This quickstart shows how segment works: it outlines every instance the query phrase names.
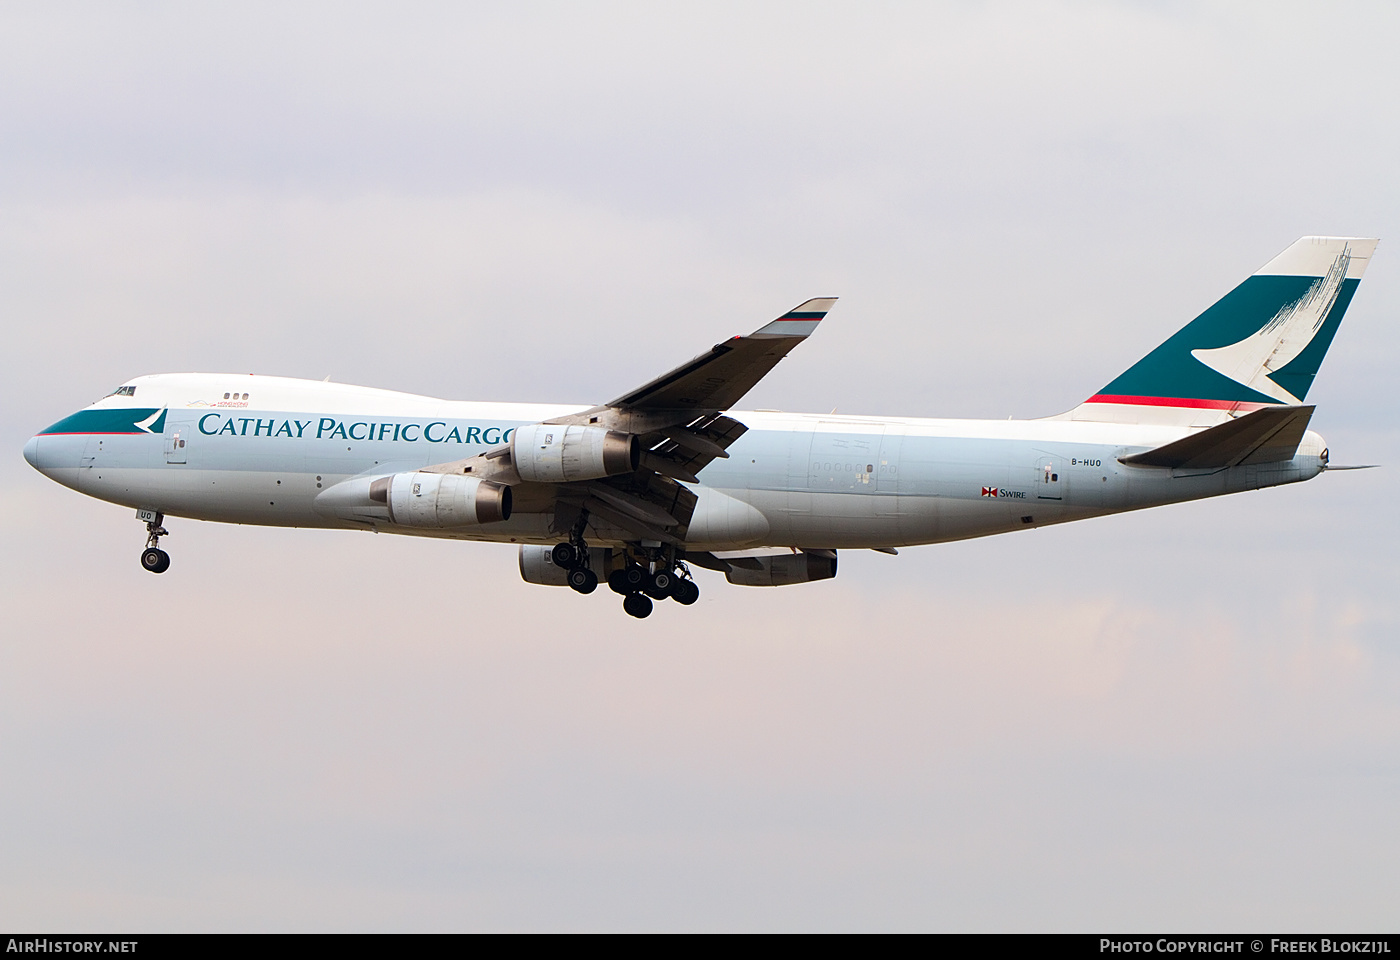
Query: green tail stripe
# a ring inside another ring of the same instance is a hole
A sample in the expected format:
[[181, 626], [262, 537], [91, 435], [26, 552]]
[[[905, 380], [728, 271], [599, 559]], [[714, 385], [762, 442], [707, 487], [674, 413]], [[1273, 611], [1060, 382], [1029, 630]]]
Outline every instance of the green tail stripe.
[[[1263, 394], [1208, 367], [1191, 355], [1192, 350], [1225, 347], [1259, 331], [1285, 306], [1304, 296], [1318, 278], [1307, 276], [1256, 275], [1250, 277], [1101, 390], [1098, 394], [1194, 398], [1236, 402], [1279, 403], [1277, 399]], [[1315, 337], [1291, 363], [1270, 377], [1299, 400], [1304, 400], [1360, 280], [1345, 279], [1334, 304]]]
[[1360, 281], [1356, 279], [1344, 281], [1335, 303], [1314, 338], [1295, 359], [1281, 369], [1271, 374], [1269, 378], [1300, 400], [1304, 400], [1320, 367]]

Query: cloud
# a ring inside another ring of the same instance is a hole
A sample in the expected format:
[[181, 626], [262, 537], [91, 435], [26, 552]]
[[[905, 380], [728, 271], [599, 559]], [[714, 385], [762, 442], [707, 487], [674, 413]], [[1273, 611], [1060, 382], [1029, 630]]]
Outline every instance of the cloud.
[[[805, 926], [1004, 928], [1016, 914], [1029, 928], [1140, 925], [1188, 914], [1199, 927], [1221, 928], [1243, 916], [1278, 925], [1290, 910], [1364, 926], [1394, 889], [1363, 846], [1393, 843], [1387, 811], [1400, 718], [1387, 694], [1396, 676], [1392, 605], [1346, 589], [1347, 568], [1314, 572], [1295, 596], [1257, 590], [1274, 572], [1255, 571], [1187, 593], [1153, 573], [1190, 562], [1203, 527], [1221, 532], [1220, 567], [1253, 555], [1238, 534], [1257, 513], [1220, 525], [1197, 515], [1177, 541], [1153, 514], [1107, 520], [1087, 539], [1070, 528], [881, 557], [850, 555], [837, 582], [786, 591], [739, 590], [708, 577], [696, 609], [663, 608], [645, 624], [621, 618], [607, 593], [584, 599], [517, 581], [509, 548], [360, 535], [177, 524], [172, 572], [157, 581], [135, 565], [136, 525], [82, 502], [47, 532], [70, 559], [65, 578], [9, 560], [4, 763], [27, 788], [6, 800], [6, 820], [27, 825], [5, 858], [17, 917], [99, 925], [124, 917], [163, 928], [235, 922], [253, 928]], [[1301, 863], [1363, 865], [1347, 903], [1289, 853], [1305, 835]], [[1141, 571], [1086, 584], [1082, 573], [1102, 552], [1134, 563], [1155, 536], [1158, 554]], [[54, 614], [77, 596], [101, 621], [55, 629]], [[87, 887], [89, 899], [50, 901], [33, 891]], [[62, 517], [33, 500], [21, 515]], [[1346, 790], [1345, 816], [1325, 797]]]
[[[0, 113], [11, 136], [0, 164], [0, 313], [6, 320], [0, 485], [9, 508], [0, 563], [0, 820], [0, 919], [61, 929], [900, 929], [1389, 928], [1395, 900], [1396, 564], [1387, 470], [1328, 475], [1302, 486], [888, 556], [845, 553], [837, 581], [769, 591], [736, 588], [703, 573], [701, 603], [632, 622], [604, 590], [589, 598], [521, 583], [508, 547], [172, 521], [172, 570], [158, 579], [136, 568], [141, 528], [127, 513], [47, 483], [17, 457], [28, 435], [138, 373], [189, 368], [304, 375], [459, 398], [600, 402], [814, 294], [843, 296], [821, 331], [748, 398], [753, 406], [902, 415], [1043, 416], [1077, 403], [1303, 233], [1394, 234], [1393, 63], [1391, 10], [1068, 4], [911, 8], [558, 6], [419, 9], [257, 6], [219, 13], [135, 5], [98, 11], [8, 10], [0, 37]], [[1399, 446], [1388, 401], [1395, 270], [1383, 243], [1312, 395], [1336, 462], [1391, 462]]]

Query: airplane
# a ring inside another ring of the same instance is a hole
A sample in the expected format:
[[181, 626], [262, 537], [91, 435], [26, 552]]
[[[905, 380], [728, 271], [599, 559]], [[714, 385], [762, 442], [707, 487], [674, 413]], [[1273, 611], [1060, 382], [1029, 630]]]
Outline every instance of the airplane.
[[819, 415], [733, 409], [745, 394], [821, 324], [837, 298], [810, 299], [747, 336], [736, 336], [650, 382], [596, 407], [453, 401], [338, 383], [255, 375], [189, 373], [140, 376], [32, 437], [23, 449], [26, 460], [46, 476], [84, 494], [134, 509], [147, 530], [142, 567], [162, 574], [171, 564], [160, 544], [166, 517], [276, 526], [334, 528], [519, 544], [519, 570], [525, 581], [592, 593], [601, 582], [622, 596], [625, 613], [644, 619], [665, 598], [688, 606], [700, 597], [691, 565], [723, 572], [730, 584], [787, 586], [835, 577], [838, 550], [866, 549], [895, 554], [898, 548], [978, 537], [1312, 479], [1330, 466], [1326, 443], [1308, 427], [1315, 407], [1303, 402], [1379, 240], [1304, 236], [1083, 403], [1055, 417], [1002, 421]]

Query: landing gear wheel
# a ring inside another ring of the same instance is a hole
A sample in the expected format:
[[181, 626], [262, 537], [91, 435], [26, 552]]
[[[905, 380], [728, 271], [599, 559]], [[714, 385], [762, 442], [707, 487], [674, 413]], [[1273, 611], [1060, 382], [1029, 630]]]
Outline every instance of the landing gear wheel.
[[670, 571], [660, 570], [650, 576], [643, 586], [643, 591], [654, 600], [663, 600], [670, 596], [671, 589], [676, 577]]
[[653, 609], [653, 603], [646, 595], [634, 593], [628, 595], [624, 600], [623, 605], [624, 611], [631, 616], [640, 619], [645, 618], [650, 615]]
[[592, 571], [586, 568], [579, 568], [570, 571], [567, 577], [568, 585], [574, 590], [582, 594], [592, 593], [598, 586], [598, 578]]
[[152, 547], [143, 551], [140, 558], [142, 567], [150, 572], [159, 574], [164, 572], [170, 567], [170, 557], [165, 551]]
[[670, 594], [672, 598], [683, 605], [691, 605], [699, 599], [700, 592], [698, 586], [692, 581], [676, 578]]
[[551, 550], [551, 558], [555, 565], [567, 569], [571, 569], [577, 564], [578, 556], [577, 552], [571, 543], [556, 543]]
[[608, 574], [607, 581], [608, 587], [614, 592], [624, 596], [628, 595], [632, 591], [628, 584], [626, 577], [626, 571], [622, 569], [616, 569]]
[[140, 559], [142, 567], [150, 572], [159, 574], [165, 572], [170, 567], [170, 556], [159, 548], [160, 537], [168, 535], [168, 531], [162, 526], [163, 514], [157, 511], [142, 510], [138, 511], [138, 519], [146, 520], [147, 542]]
[[622, 582], [629, 592], [642, 590], [648, 578], [647, 572], [641, 567], [634, 564], [626, 566], [622, 571]]

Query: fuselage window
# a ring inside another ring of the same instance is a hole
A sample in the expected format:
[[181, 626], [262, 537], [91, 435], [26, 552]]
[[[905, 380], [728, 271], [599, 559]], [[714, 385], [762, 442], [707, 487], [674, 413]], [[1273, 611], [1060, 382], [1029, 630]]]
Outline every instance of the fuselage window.
[[226, 391], [222, 397], [226, 400], [230, 399], [230, 393]]
[[248, 393], [243, 393], [241, 399], [246, 401], [249, 397]]

